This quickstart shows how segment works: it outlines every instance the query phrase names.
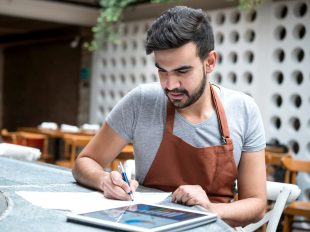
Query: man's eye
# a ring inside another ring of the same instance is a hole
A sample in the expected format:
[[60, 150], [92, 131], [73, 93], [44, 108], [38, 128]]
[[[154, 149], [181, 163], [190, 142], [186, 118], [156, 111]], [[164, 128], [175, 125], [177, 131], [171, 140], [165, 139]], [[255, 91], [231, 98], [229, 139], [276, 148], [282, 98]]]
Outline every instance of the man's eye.
[[180, 74], [185, 74], [189, 71], [187, 70], [178, 70], [177, 73]]

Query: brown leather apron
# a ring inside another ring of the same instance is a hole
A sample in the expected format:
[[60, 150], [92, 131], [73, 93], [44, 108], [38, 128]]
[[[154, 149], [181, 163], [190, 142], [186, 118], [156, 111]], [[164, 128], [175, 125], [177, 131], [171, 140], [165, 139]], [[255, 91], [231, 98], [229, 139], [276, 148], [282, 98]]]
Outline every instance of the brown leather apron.
[[234, 182], [237, 177], [237, 171], [233, 153], [233, 145], [230, 136], [225, 111], [217, 94], [213, 89], [212, 85], [210, 84], [211, 95], [215, 108], [219, 123], [221, 136], [222, 134], [223, 144], [209, 147], [199, 148], [192, 146], [173, 134], [174, 118], [175, 109], [172, 104], [168, 100], [167, 107], [167, 113], [165, 130], [163, 138], [155, 158], [144, 180], [144, 186], [160, 189], [167, 192], [176, 190], [181, 185], [200, 185], [206, 192], [211, 202], [229, 202], [233, 197], [233, 190]]

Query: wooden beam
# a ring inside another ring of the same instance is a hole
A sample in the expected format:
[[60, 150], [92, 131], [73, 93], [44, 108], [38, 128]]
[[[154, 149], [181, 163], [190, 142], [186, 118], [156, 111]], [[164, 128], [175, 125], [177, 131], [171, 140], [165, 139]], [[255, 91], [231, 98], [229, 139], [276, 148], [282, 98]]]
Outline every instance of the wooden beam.
[[71, 4], [57, 2], [37, 0], [0, 0], [0, 14], [11, 16], [41, 20], [45, 21], [61, 23], [70, 25], [89, 26], [94, 26], [96, 23], [98, 15], [99, 17], [100, 10], [91, 7], [79, 6]]
[[70, 26], [66, 26], [62, 28], [51, 29], [42, 31], [36, 31], [27, 33], [13, 34], [0, 37], [0, 48], [7, 48], [17, 46], [21, 46], [33, 44], [44, 43], [50, 43], [56, 41], [68, 41], [68, 45], [69, 47], [70, 41], [74, 40], [75, 37], [79, 36], [82, 41], [86, 40], [90, 40], [92, 38], [92, 34], [89, 28]]
[[162, 4], [157, 4], [147, 3], [134, 5], [129, 7], [125, 9], [123, 17], [123, 21], [135, 21], [145, 19], [149, 19], [157, 17], [165, 10], [171, 7], [178, 5], [183, 5], [188, 6], [194, 8], [200, 8], [204, 10], [213, 10], [223, 8], [234, 7], [238, 6], [238, 0], [216, 0], [218, 1], [210, 0], [179, 0], [174, 2]]

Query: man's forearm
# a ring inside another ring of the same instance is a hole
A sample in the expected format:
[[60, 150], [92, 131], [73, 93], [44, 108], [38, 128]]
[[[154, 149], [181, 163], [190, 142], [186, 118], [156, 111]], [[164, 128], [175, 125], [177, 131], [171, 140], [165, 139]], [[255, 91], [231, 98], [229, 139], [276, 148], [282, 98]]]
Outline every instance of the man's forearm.
[[256, 198], [250, 198], [246, 199], [240, 200], [230, 203], [209, 203], [203, 206], [212, 212], [217, 213], [220, 218], [229, 224], [234, 227], [237, 226], [243, 226], [259, 221], [264, 215], [266, 206], [266, 202], [260, 199]]
[[74, 167], [72, 171], [73, 175], [77, 182], [88, 187], [96, 189], [102, 191], [102, 184], [105, 175], [108, 175], [108, 173], [104, 171], [102, 167], [95, 161], [87, 157], [82, 157], [77, 159]]

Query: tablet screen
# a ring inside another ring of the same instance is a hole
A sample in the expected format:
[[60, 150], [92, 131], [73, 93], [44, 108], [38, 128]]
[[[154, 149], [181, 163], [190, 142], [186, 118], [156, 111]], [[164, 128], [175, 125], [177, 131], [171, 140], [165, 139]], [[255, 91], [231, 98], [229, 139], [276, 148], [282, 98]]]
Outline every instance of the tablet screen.
[[149, 229], [163, 226], [192, 219], [198, 218], [207, 216], [205, 214], [201, 214], [194, 212], [189, 212], [176, 209], [157, 206], [141, 204], [134, 205], [112, 209], [105, 210], [81, 214], [81, 216], [89, 217], [127, 225], [136, 226]]

